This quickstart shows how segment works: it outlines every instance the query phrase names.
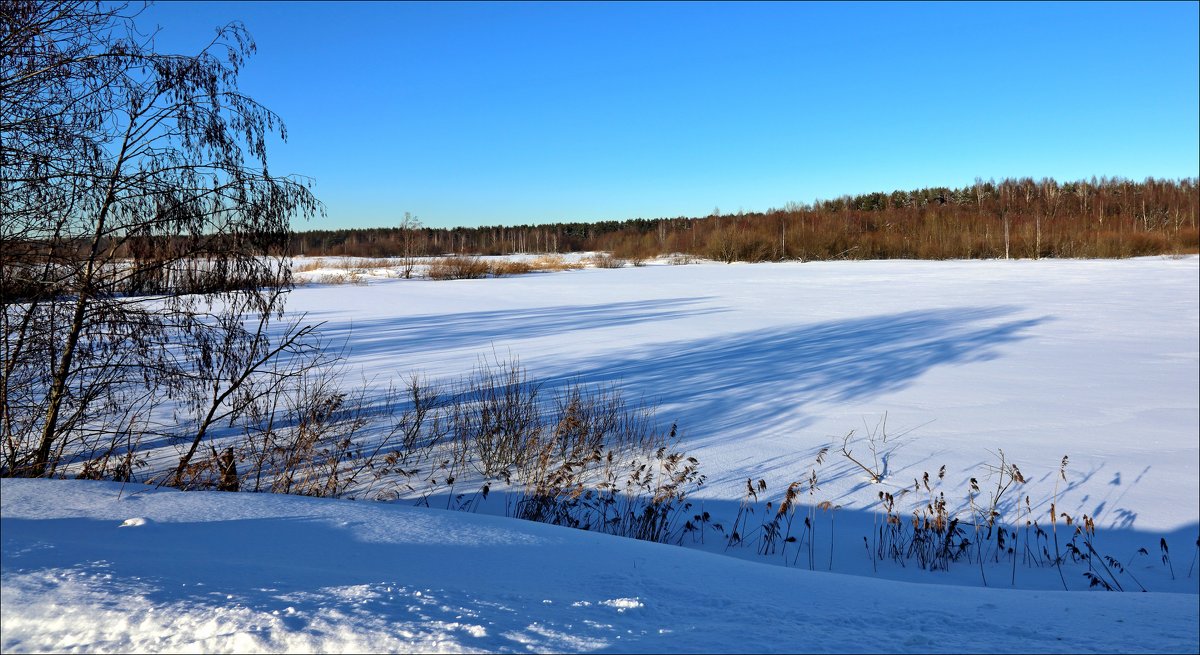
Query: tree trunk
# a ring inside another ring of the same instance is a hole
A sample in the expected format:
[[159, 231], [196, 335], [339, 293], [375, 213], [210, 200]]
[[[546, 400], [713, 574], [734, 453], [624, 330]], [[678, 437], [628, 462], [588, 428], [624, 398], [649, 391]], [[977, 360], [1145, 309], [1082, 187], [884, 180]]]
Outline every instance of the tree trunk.
[[92, 293], [97, 259], [104, 232], [108, 214], [115, 201], [117, 180], [128, 152], [131, 135], [137, 122], [139, 112], [131, 112], [129, 124], [124, 135], [122, 145], [111, 175], [105, 199], [97, 219], [83, 279], [75, 306], [71, 324], [58, 365], [53, 373], [45, 421], [30, 473], [30, 477], [40, 477], [53, 473], [55, 467], [49, 465], [50, 451], [57, 436], [57, 426], [68, 379], [82, 332], [88, 304]]

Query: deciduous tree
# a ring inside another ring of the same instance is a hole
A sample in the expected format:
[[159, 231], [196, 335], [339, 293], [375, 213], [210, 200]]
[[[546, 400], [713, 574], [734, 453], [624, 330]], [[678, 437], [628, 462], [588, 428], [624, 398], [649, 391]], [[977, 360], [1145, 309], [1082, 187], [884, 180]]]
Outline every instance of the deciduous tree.
[[164, 54], [138, 25], [145, 8], [76, 1], [6, 0], [0, 7], [0, 258], [0, 301], [3, 311], [3, 380], [0, 384], [5, 475], [54, 475], [66, 455], [86, 457], [90, 448], [147, 426], [163, 399], [185, 394], [197, 381], [217, 379], [288, 347], [270, 338], [269, 318], [281, 316], [283, 298], [290, 281], [286, 260], [268, 256], [288, 242], [291, 219], [322, 211], [304, 179], [271, 175], [267, 166], [268, 141], [287, 136], [280, 118], [237, 88], [239, 72], [255, 46], [244, 26], [235, 22], [218, 29], [210, 44], [195, 55]]

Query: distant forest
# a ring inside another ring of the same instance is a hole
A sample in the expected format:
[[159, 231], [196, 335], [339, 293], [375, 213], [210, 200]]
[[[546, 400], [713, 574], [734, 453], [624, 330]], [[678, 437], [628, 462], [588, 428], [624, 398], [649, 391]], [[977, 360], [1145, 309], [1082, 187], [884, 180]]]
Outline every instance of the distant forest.
[[746, 261], [911, 258], [921, 259], [1079, 257], [1120, 257], [1200, 251], [1200, 232], [1197, 227], [1198, 196], [1196, 178], [1136, 182], [1119, 178], [1066, 182], [1026, 179], [983, 181], [961, 188], [939, 187], [850, 196], [758, 212], [654, 219], [464, 228], [399, 227], [389, 228], [304, 231], [293, 234], [290, 249], [297, 255], [374, 257], [461, 254], [559, 253], [582, 251], [608, 251], [621, 258], [642, 259], [671, 252], [727, 261]]

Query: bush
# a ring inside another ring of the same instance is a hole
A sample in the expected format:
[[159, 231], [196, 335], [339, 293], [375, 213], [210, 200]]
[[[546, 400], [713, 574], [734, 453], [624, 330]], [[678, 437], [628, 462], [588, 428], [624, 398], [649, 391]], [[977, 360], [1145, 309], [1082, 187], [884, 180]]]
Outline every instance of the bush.
[[716, 230], [710, 235], [706, 243], [705, 254], [709, 258], [727, 263], [738, 261], [757, 262], [767, 260], [771, 253], [772, 244], [763, 235], [734, 227], [724, 227]]
[[596, 268], [611, 269], [621, 268], [625, 266], [626, 260], [618, 258], [606, 253], [602, 253], [593, 256], [587, 261]]
[[476, 279], [486, 277], [489, 272], [489, 265], [478, 256], [452, 256], [433, 260], [429, 266], [428, 273], [429, 279], [440, 280]]
[[502, 260], [492, 262], [489, 266], [490, 274], [495, 277], [499, 277], [509, 275], [517, 275], [528, 274], [534, 270], [530, 264], [522, 261]]

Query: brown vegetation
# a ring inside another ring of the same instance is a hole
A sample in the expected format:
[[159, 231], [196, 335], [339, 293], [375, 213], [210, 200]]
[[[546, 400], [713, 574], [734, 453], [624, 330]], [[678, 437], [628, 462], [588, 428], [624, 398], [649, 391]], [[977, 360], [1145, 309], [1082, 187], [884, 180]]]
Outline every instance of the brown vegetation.
[[851, 196], [753, 213], [721, 214], [698, 218], [643, 219], [512, 227], [380, 229], [303, 232], [292, 237], [295, 251], [315, 255], [389, 256], [408, 250], [429, 256], [449, 252], [495, 255], [528, 252], [606, 251], [621, 259], [640, 260], [674, 252], [724, 261], [756, 261], [905, 258], [928, 259], [1078, 257], [1120, 257], [1200, 252], [1197, 179], [1129, 181], [1118, 177], [1062, 182], [1026, 178], [977, 182], [962, 188], [939, 187]]
[[587, 261], [597, 268], [612, 269], [624, 267], [626, 261], [620, 258], [605, 253], [601, 253], [593, 256]]
[[497, 260], [489, 263], [489, 272], [493, 277], [497, 277], [527, 274], [535, 270], [531, 264], [523, 261], [509, 260]]
[[473, 279], [486, 277], [489, 272], [489, 265], [477, 256], [454, 256], [437, 259], [430, 262], [427, 273], [429, 279], [440, 280]]

